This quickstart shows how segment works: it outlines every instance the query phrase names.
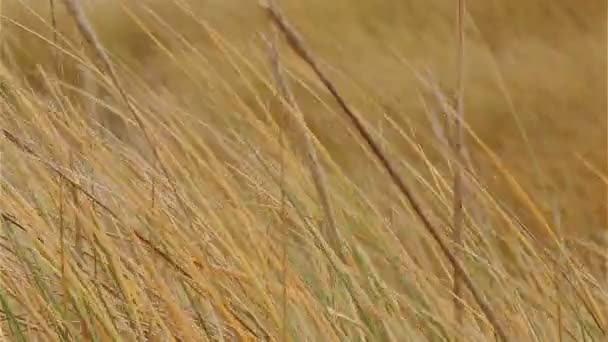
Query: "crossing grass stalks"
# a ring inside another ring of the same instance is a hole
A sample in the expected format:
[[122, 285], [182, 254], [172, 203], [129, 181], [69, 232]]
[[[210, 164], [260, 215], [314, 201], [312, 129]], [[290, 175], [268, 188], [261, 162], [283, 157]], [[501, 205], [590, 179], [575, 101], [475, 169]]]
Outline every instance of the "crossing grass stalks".
[[[605, 128], [605, 70], [605, 4], [596, 0], [574, 5], [564, 1], [468, 1], [461, 25], [456, 25], [456, 1], [280, 1], [283, 16], [253, 3], [177, 1], [21, 1], [2, 2], [2, 54], [0, 66], [0, 223], [0, 334], [10, 340], [242, 341], [251, 340], [489, 341], [495, 339], [533, 341], [604, 340], [607, 333], [606, 249], [599, 237], [605, 228], [606, 183]], [[466, 55], [455, 42], [455, 26], [466, 39]], [[287, 35], [288, 40], [271, 40], [273, 23]], [[460, 131], [455, 149], [450, 122]], [[296, 30], [310, 48], [293, 39]]]

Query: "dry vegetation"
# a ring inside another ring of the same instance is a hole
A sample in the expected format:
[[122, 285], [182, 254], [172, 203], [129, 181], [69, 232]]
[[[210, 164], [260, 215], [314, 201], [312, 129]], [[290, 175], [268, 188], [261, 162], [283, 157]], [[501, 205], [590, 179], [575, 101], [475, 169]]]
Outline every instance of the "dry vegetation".
[[[0, 333], [10, 340], [242, 341], [247, 340], [337, 341], [342, 340], [395, 341], [489, 340], [534, 341], [606, 340], [608, 333], [608, 295], [605, 234], [608, 172], [606, 155], [606, 1], [468, 0], [462, 27], [457, 24], [457, 0], [278, 1], [284, 14], [301, 35], [320, 68], [358, 118], [392, 169], [388, 171], [332, 94], [256, 1], [218, 0], [83, 0], [87, 19], [112, 62], [105, 61], [61, 0], [6, 0], [2, 2], [0, 77], [1, 138]], [[461, 115], [465, 116], [462, 139], [454, 139]], [[465, 34], [464, 56], [457, 32]], [[465, 272], [454, 272], [454, 257]], [[412, 207], [410, 192], [420, 207]]]

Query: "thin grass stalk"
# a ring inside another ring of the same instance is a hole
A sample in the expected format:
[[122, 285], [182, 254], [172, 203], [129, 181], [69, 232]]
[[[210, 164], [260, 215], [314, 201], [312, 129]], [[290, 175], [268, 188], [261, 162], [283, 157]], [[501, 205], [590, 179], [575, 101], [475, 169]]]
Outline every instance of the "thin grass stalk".
[[[53, 48], [58, 46], [58, 39], [57, 22], [56, 11], [55, 0], [49, 0], [49, 8], [52, 30], [52, 36]], [[55, 68], [56, 68], [55, 72], [62, 74], [61, 68], [61, 64], [59, 60], [59, 55], [58, 51], [54, 48], [52, 51], [53, 61], [55, 64]]]
[[[283, 121], [292, 114], [295, 122], [295, 126], [297, 133], [297, 139], [301, 139], [314, 185], [327, 221], [322, 231], [323, 238], [327, 240], [330, 246], [342, 261], [346, 264], [352, 264], [352, 258], [346, 245], [341, 237], [336, 223], [334, 211], [329, 195], [325, 171], [322, 166], [302, 113], [286, 80], [283, 71], [283, 67], [281, 63], [278, 45], [278, 29], [274, 27], [275, 36], [269, 44], [273, 75], [277, 84], [282, 101], [285, 106], [286, 112], [281, 119], [284, 125]], [[334, 289], [336, 282], [336, 275], [330, 271], [330, 289]], [[329, 296], [332, 304], [334, 300], [333, 295]]]
[[401, 179], [392, 163], [381, 150], [368, 131], [359, 115], [354, 112], [339, 93], [334, 85], [321, 69], [316, 59], [304, 43], [299, 34], [273, 4], [268, 2], [261, 2], [262, 6], [266, 11], [272, 21], [276, 23], [286, 37], [287, 41], [296, 54], [311, 67], [313, 71], [333, 97], [372, 151], [401, 193], [407, 200], [427, 231], [431, 234], [432, 238], [436, 241], [443, 253], [452, 265], [461, 275], [464, 283], [470, 291], [493, 328], [498, 338], [502, 341], [509, 341], [504, 329], [493, 310], [484, 298], [464, 269], [464, 267], [454, 254], [450, 250], [440, 231], [430, 220], [423, 210], [421, 203], [410, 189]]
[[[283, 323], [282, 332], [282, 341], [287, 341], [288, 327], [288, 272], [288, 231], [286, 223], [287, 214], [286, 207], [285, 171], [285, 136], [284, 132], [288, 118], [288, 113], [281, 113], [279, 121], [280, 157], [280, 187], [281, 195], [280, 218], [283, 231], [281, 244], [282, 250], [281, 260], [282, 268], [283, 303], [282, 304]], [[281, 70], [280, 60], [278, 46], [278, 31], [273, 27], [273, 32], [269, 45], [269, 51], [273, 69], [274, 76], [282, 96], [287, 99], [290, 95], [287, 86], [283, 81]]]
[[[273, 76], [278, 87], [279, 93], [285, 105], [286, 112], [281, 116], [281, 124], [285, 127], [287, 118], [293, 115], [298, 137], [302, 141], [313, 182], [319, 197], [327, 222], [322, 233], [323, 238], [327, 239], [330, 246], [342, 261], [346, 264], [351, 264], [351, 256], [347, 248], [345, 248], [336, 223], [334, 211], [329, 195], [325, 171], [322, 166], [302, 113], [294, 96], [285, 78], [280, 58], [278, 43], [278, 36], [279, 32], [277, 27], [273, 26], [273, 37], [269, 44]], [[336, 275], [330, 272], [330, 289], [334, 289], [336, 282]], [[333, 305], [334, 299], [332, 294], [329, 298]]]
[[53, 29], [53, 42], [56, 47], [57, 39], [57, 23], [56, 19], [55, 2], [54, 0], [49, 0], [49, 7], [51, 20], [51, 24]]
[[318, 194], [327, 222], [323, 234], [337, 254], [344, 262], [348, 264], [348, 256], [342, 246], [342, 242], [336, 222], [335, 213], [330, 198], [328, 190], [326, 173], [322, 166], [302, 113], [283, 74], [278, 47], [273, 39], [272, 46], [272, 63], [273, 73], [277, 83], [279, 90], [281, 96], [288, 106], [287, 111], [293, 115], [295, 120], [295, 126], [302, 141], [315, 188]]
[[65, 256], [65, 230], [64, 213], [65, 209], [64, 200], [64, 183], [62, 179], [58, 176], [59, 190], [59, 227], [60, 261], [60, 276], [61, 288], [65, 297], [68, 292], [65, 274], [66, 259]]
[[[85, 64], [79, 64], [78, 66], [81, 82], [81, 87], [84, 92], [89, 95], [84, 98], [84, 106], [87, 116], [91, 119], [91, 123], [95, 126], [98, 126], [98, 131], [101, 135], [105, 129], [103, 129], [104, 121], [100, 116], [99, 109], [96, 99], [99, 95], [99, 89], [93, 73], [89, 69]], [[111, 127], [106, 127], [107, 129], [111, 129]]]
[[[605, 253], [606, 257], [603, 264], [603, 279], [608, 286], [608, 253]], [[608, 223], [605, 229], [604, 227], [603, 242], [608, 251]], [[606, 212], [606, 217], [608, 220], [608, 198], [605, 207]], [[606, 189], [605, 187], [607, 198], [608, 196], [608, 182], [605, 183]], [[606, 162], [608, 163], [608, 148], [606, 148]], [[606, 146], [608, 146], [608, 135], [606, 133]], [[608, 133], [608, 120], [607, 119], [606, 128], [606, 132]], [[608, 31], [608, 19], [606, 23]], [[608, 69], [606, 76], [608, 80]], [[607, 171], [608, 169], [608, 165], [606, 163]], [[607, 99], [608, 97], [608, 89], [607, 91]], [[608, 112], [606, 114], [608, 117]], [[608, 39], [607, 42], [608, 44]]]
[[[454, 166], [454, 173], [453, 194], [454, 198], [453, 207], [453, 238], [454, 242], [457, 246], [462, 243], [462, 239], [464, 227], [464, 204], [463, 197], [464, 193], [463, 170], [465, 164], [465, 160], [463, 152], [464, 145], [463, 124], [465, 118], [464, 108], [465, 46], [464, 22], [465, 8], [465, 0], [457, 0], [457, 21], [458, 43], [456, 101], [456, 118], [452, 118], [453, 137], [452, 141], [456, 162]], [[462, 327], [464, 306], [462, 295], [462, 274], [458, 269], [454, 268], [453, 273], [453, 294], [454, 318], [458, 325]]]
[[[560, 249], [558, 258], [558, 262], [554, 266], [553, 275], [553, 279], [555, 287], [556, 297], [559, 299], [562, 297], [563, 290], [561, 284], [561, 274], [559, 268], [563, 264], [564, 254]], [[560, 300], [558, 300], [556, 307], [556, 313], [557, 319], [556, 326], [558, 342], [563, 342], [563, 331], [562, 327], [563, 323], [562, 314], [562, 304]], [[559, 202], [556, 201], [556, 204], [554, 206], [554, 222], [556, 229], [558, 235], [560, 239], [560, 244], [564, 245], [564, 241], [563, 236], [561, 230], [561, 213], [559, 207]]]

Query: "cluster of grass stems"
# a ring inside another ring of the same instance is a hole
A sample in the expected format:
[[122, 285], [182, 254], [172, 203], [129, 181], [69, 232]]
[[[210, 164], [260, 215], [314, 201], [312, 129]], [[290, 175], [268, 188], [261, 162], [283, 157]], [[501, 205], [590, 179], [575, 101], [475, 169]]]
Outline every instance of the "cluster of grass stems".
[[[558, 215], [548, 220], [494, 154], [466, 123], [464, 107], [466, 43], [463, 25], [466, 10], [463, 0], [456, 2], [459, 77], [452, 101], [430, 74], [418, 73], [420, 87], [450, 120], [444, 128], [431, 109], [442, 163], [431, 160], [409, 132], [387, 115], [386, 120], [416, 152], [422, 163], [415, 166], [342, 95], [315, 54], [272, 1], [258, 9], [267, 14], [269, 28], [260, 45], [268, 60], [264, 67], [256, 66], [208, 23], [194, 15], [185, 1], [175, 1], [175, 6], [198, 23], [222, 58], [214, 60], [175, 31], [173, 43], [195, 56], [187, 72], [194, 86], [210, 78], [223, 79], [212, 63], [223, 63], [233, 69], [246, 87], [257, 103], [252, 105], [227, 81], [217, 91], [238, 110], [207, 121], [169, 90], [149, 87], [145, 79], [108, 54], [77, 0], [50, 1], [52, 9], [64, 5], [81, 40], [69, 39], [56, 30], [56, 18], [40, 18], [53, 34], [42, 38], [55, 53], [56, 68], [36, 70], [40, 83], [34, 87], [13, 70], [10, 49], [4, 48], [0, 66], [1, 108], [0, 335], [10, 340], [239, 341], [243, 340], [318, 341], [358, 340], [367, 341], [530, 341], [605, 340], [607, 333], [607, 293], [602, 273], [587, 266], [577, 254], [582, 248], [602, 261], [602, 247], [589, 243], [575, 250], [566, 245], [560, 235]], [[332, 115], [344, 118], [341, 130], [352, 131], [352, 139], [341, 143], [366, 151], [361, 157], [383, 188], [373, 193], [360, 187], [307, 127], [306, 115]], [[485, 186], [472, 164], [468, 144], [485, 154], [548, 239], [536, 240]], [[310, 92], [327, 92], [325, 113], [304, 113], [291, 86], [306, 83], [282, 64], [283, 50], [296, 54], [323, 86]], [[80, 86], [63, 80], [63, 64], [79, 65]], [[155, 40], [170, 61], [174, 59], [172, 49]], [[4, 17], [4, 25], [26, 26]], [[273, 106], [264, 101], [262, 93], [271, 95]], [[145, 33], [145, 23], [130, 13]]]

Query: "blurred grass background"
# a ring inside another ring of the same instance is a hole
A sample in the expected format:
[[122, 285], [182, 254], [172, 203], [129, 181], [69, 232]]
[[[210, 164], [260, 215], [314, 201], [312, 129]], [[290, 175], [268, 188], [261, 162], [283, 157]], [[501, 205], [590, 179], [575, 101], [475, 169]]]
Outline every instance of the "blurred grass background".
[[[468, 122], [475, 131], [501, 158], [506, 166], [535, 198], [548, 216], [558, 207], [563, 213], [564, 226], [577, 232], [591, 232], [606, 225], [604, 184], [599, 177], [593, 175], [577, 156], [600, 168], [606, 166], [606, 122], [605, 3], [599, 1], [551, 3], [541, 0], [523, 2], [489, 1], [469, 1], [467, 24], [466, 109]], [[314, 0], [305, 2], [285, 1], [285, 10], [327, 64], [347, 98], [358, 106], [374, 125], [382, 126], [385, 113], [413, 127], [419, 132], [420, 143], [432, 139], [412, 66], [417, 72], [428, 68], [447, 90], [454, 87], [456, 51], [454, 5], [451, 1], [363, 1], [356, 5], [344, 0], [328, 2]], [[175, 96], [209, 116], [220, 115], [218, 109], [209, 110], [211, 96], [202, 95], [215, 87], [212, 77], [203, 89], [193, 86], [186, 72], [196, 56], [180, 47], [166, 27], [170, 27], [203, 52], [232, 87], [244, 87], [209, 37], [196, 21], [204, 20], [245, 56], [253, 56], [251, 63], [262, 66], [265, 57], [259, 33], [269, 28], [255, 2], [211, 1], [191, 5], [195, 20], [169, 1], [146, 1], [137, 3], [110, 1], [90, 1], [93, 22], [108, 50], [145, 79], [149, 86], [174, 89]], [[361, 162], [355, 149], [345, 144], [338, 119], [303, 91], [301, 105], [315, 133], [341, 163], [355, 169]], [[35, 80], [37, 66], [50, 67], [55, 63], [47, 43], [10, 24], [5, 26], [5, 35], [21, 71]], [[30, 2], [24, 7], [20, 1], [7, 1], [7, 15], [50, 40], [52, 32], [39, 19], [50, 20], [48, 4]], [[172, 62], [124, 10], [138, 16], [155, 37], [177, 50]], [[57, 25], [62, 32], [76, 38], [74, 26], [59, 3], [57, 7]], [[307, 68], [292, 55], [287, 55], [285, 63], [309, 82], [315, 81]], [[489, 183], [497, 191], [508, 193], [489, 167], [482, 167]], [[252, 105], [256, 100], [244, 94], [244, 101]], [[388, 128], [384, 133], [389, 141], [394, 140]], [[159, 23], [151, 11], [156, 12], [165, 23]], [[406, 156], [407, 146], [399, 146]], [[585, 210], [571, 210], [582, 205]], [[33, 10], [42, 18], [34, 18]], [[510, 203], [517, 210], [518, 203]]]
[[[54, 163], [69, 167], [75, 141], [100, 180], [114, 187], [121, 218], [156, 228], [150, 239], [163, 242], [176, 259], [200, 258], [190, 247], [179, 248], [184, 241], [227, 240], [213, 255], [236, 259], [225, 266], [255, 280], [249, 289], [261, 299], [234, 294], [240, 286], [215, 283], [209, 303], [223, 302], [217, 295], [225, 290], [253, 313], [232, 313], [232, 317], [247, 317], [258, 330], [280, 337], [279, 308], [272, 289], [264, 290], [258, 272], [281, 269], [277, 264], [263, 266], [263, 260], [279, 257], [279, 241], [257, 237], [264, 225], [280, 231], [274, 194], [276, 185], [255, 160], [262, 158], [270, 169], [278, 168], [280, 151], [275, 130], [282, 108], [275, 95], [267, 50], [261, 35], [272, 36], [268, 20], [255, 1], [125, 1], [113, 0], [83, 1], [93, 25], [116, 64], [125, 87], [155, 133], [178, 187], [200, 220], [180, 235], [174, 231], [189, 221], [174, 208], [163, 214], [145, 199], [156, 191], [170, 203], [170, 189], [141, 178], [140, 170], [153, 174], [149, 153], [135, 125], [111, 121], [123, 139], [136, 141], [137, 152], [128, 152], [129, 143], [101, 142], [86, 129], [86, 102], [82, 95], [83, 74], [79, 65], [100, 65], [82, 39], [60, 0], [54, 2], [54, 12], [47, 1], [4, 0], [2, 30], [3, 81], [10, 110], [2, 115], [2, 125], [30, 140]], [[466, 23], [466, 120], [477, 137], [500, 159], [500, 166], [472, 136], [466, 142], [474, 163], [479, 187], [470, 203], [489, 217], [470, 223], [474, 231], [488, 230], [497, 234], [511, 254], [542, 258], [515, 243], [522, 237], [501, 236], [522, 228], [542, 242], [551, 235], [544, 227], [544, 220], [565, 239], [575, 241], [586, 261], [600, 253], [580, 240], [599, 241], [607, 226], [606, 53], [606, 2], [597, 0], [580, 2], [564, 0], [493, 1], [468, 0]], [[441, 118], [441, 106], [415, 75], [427, 71], [450, 99], [457, 81], [456, 1], [439, 0], [281, 1], [281, 7], [316, 53], [346, 99], [361, 112], [391, 156], [440, 221], [449, 220], [449, 185], [450, 173], [430, 117]], [[341, 223], [367, 256], [376, 266], [375, 276], [392, 285], [400, 278], [387, 260], [399, 249], [371, 228], [398, 223], [408, 227], [395, 233], [420, 268], [434, 274], [446, 268], [432, 247], [416, 245], [423, 234], [382, 173], [375, 166], [327, 93], [305, 64], [283, 44], [281, 59], [290, 76], [294, 93], [308, 125], [323, 148], [324, 163], [329, 171], [331, 193]], [[64, 199], [52, 176], [21, 160], [9, 168], [12, 205], [23, 219], [58, 229]], [[364, 290], [399, 307], [404, 297], [420, 295], [430, 302], [414, 309], [426, 323], [417, 338], [413, 329], [397, 328], [403, 318], [403, 311], [388, 309], [386, 331], [392, 331], [394, 340], [429, 338], [457, 331], [447, 313], [437, 313], [449, 298], [446, 287], [434, 283], [415, 290], [396, 284], [394, 297], [364, 286]], [[303, 339], [327, 340], [382, 336], [360, 311], [349, 323], [326, 321], [302, 317], [290, 328]], [[288, 154], [286, 187], [306, 214], [323, 221], [297, 148]], [[152, 310], [144, 304], [145, 282], [115, 280], [121, 290], [134, 298], [123, 327], [110, 317], [104, 330], [125, 332], [124, 339], [139, 337], [137, 310]], [[293, 303], [318, 304], [331, 286], [314, 277], [318, 264], [293, 269], [304, 281], [293, 289]], [[536, 318], [509, 319], [514, 336], [544, 340], [555, 337], [544, 322], [535, 330], [524, 325], [547, 320], [540, 312]], [[518, 312], [517, 299], [493, 292], [494, 264], [479, 278], [497, 306]], [[158, 330], [177, 331], [192, 314], [168, 304], [169, 319], [149, 318], [169, 325]], [[170, 292], [182, 303], [191, 295], [183, 284], [168, 284], [150, 275], [161, 293]], [[105, 79], [96, 73], [102, 104], [112, 107], [122, 106]], [[125, 251], [124, 267], [149, 265]], [[53, 214], [53, 220], [31, 218], [34, 206]], [[102, 226], [84, 210], [74, 216], [74, 220]], [[293, 240], [296, 249], [316, 248], [301, 235]], [[515, 178], [532, 200], [527, 203], [518, 193], [509, 177]], [[295, 253], [293, 265], [304, 265], [308, 253]], [[89, 295], [98, 316], [103, 296]], [[63, 113], [59, 121], [43, 116], [51, 108]], [[484, 340], [484, 324], [478, 324], [472, 339]], [[509, 267], [487, 246], [491, 262]], [[227, 312], [217, 314], [231, 327], [238, 326]], [[234, 206], [214, 208], [218, 197]], [[48, 321], [59, 313], [48, 313], [33, 321]], [[121, 244], [104, 241], [100, 245], [121, 250]], [[226, 228], [226, 233], [211, 233], [213, 224]], [[83, 317], [88, 309], [75, 305], [76, 316]], [[589, 296], [600, 304], [605, 292]], [[337, 302], [349, 308], [349, 300], [338, 296]], [[45, 189], [53, 194], [29, 196]], [[124, 109], [114, 109], [120, 116], [128, 117]], [[60, 35], [54, 37], [52, 17]], [[100, 143], [106, 148], [81, 147]], [[553, 277], [545, 268], [541, 276]], [[66, 336], [77, 336], [68, 327]], [[249, 200], [260, 207], [248, 207]]]

